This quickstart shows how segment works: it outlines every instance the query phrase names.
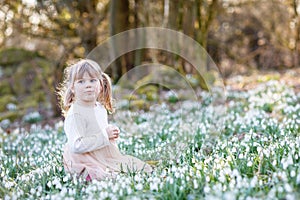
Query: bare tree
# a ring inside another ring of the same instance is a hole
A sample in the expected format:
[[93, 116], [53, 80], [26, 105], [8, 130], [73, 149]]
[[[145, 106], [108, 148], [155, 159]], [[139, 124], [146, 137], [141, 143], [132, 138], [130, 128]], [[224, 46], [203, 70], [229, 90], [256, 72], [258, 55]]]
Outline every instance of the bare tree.
[[[130, 14], [129, 5], [129, 1], [127, 0], [121, 0], [123, 1], [115, 0], [111, 0], [110, 5], [110, 13], [109, 17], [110, 27], [110, 35], [112, 36], [116, 34], [126, 30], [129, 29], [129, 12]], [[126, 69], [127, 65], [131, 65], [133, 61], [132, 60], [132, 54], [128, 54], [124, 56], [123, 56], [119, 59], [118, 59], [113, 63], [112, 70], [112, 76], [114, 79], [118, 79], [122, 74], [126, 72]], [[115, 53], [118, 49], [118, 45], [114, 43], [112, 52]], [[126, 43], [122, 44], [126, 46]]]

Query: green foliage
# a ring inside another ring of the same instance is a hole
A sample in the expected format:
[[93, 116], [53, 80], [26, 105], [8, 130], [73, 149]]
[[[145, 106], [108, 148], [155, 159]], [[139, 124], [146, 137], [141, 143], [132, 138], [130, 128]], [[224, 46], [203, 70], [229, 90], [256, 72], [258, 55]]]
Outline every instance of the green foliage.
[[6, 110], [7, 109], [6, 107], [8, 103], [17, 103], [16, 99], [13, 95], [9, 94], [3, 94], [2, 96], [1, 94], [0, 101], [0, 112], [2, 112]]
[[137, 99], [139, 100], [131, 100], [129, 103], [130, 109], [133, 110], [148, 110], [150, 106], [149, 102], [145, 101], [147, 100], [141, 99]]
[[12, 122], [16, 120], [22, 116], [22, 113], [17, 111], [3, 111], [5, 112], [1, 112], [0, 115], [0, 123], [2, 120], [6, 120], [7, 119], [11, 121], [9, 122]]
[[11, 94], [12, 92], [10, 85], [8, 81], [2, 80], [0, 83], [0, 91], [1, 95]]
[[157, 101], [158, 99], [158, 92], [159, 90], [157, 86], [155, 85], [150, 85], [152, 84], [141, 87], [137, 89], [136, 93], [142, 97], [144, 99], [148, 101]]
[[3, 120], [8, 119], [12, 122], [14, 121], [21, 116], [22, 116], [22, 112], [21, 112], [15, 108], [11, 109], [9, 108], [9, 104], [12, 104], [14, 107], [16, 103], [17, 105], [17, 100], [15, 96], [11, 94], [5, 94], [0, 97], [0, 122]]
[[7, 48], [9, 49], [4, 49], [0, 50], [0, 65], [2, 65], [4, 67], [11, 65], [15, 65], [25, 61], [30, 60], [37, 56], [37, 54], [33, 52], [18, 48]]
[[270, 113], [273, 111], [273, 105], [269, 103], [265, 103], [262, 107], [263, 110]]
[[27, 123], [34, 124], [42, 120], [42, 116], [37, 112], [34, 112], [30, 113], [26, 115], [23, 117], [23, 121]]
[[0, 100], [0, 112], [5, 111], [7, 104], [12, 103], [18, 104], [18, 109], [2, 115], [4, 116], [9, 116], [10, 119], [15, 119], [15, 117], [22, 117], [22, 115], [33, 109], [36, 110], [42, 105], [46, 108], [49, 104], [49, 100], [54, 93], [53, 88], [53, 71], [52, 62], [38, 55], [37, 52], [33, 52], [22, 49], [11, 48], [9, 49], [5, 49], [0, 52], [0, 63], [3, 68], [3, 73], [0, 88], [1, 93]]
[[175, 94], [172, 94], [168, 95], [168, 102], [171, 103], [175, 103], [179, 101], [179, 99]]
[[138, 96], [134, 94], [129, 94], [131, 95], [124, 95], [123, 98], [124, 99], [131, 101], [132, 100], [137, 100], [138, 98]]
[[259, 77], [257, 81], [263, 83], [263, 82], [267, 82], [271, 80], [280, 80], [281, 77], [279, 73], [277, 74], [269, 74], [262, 76]]

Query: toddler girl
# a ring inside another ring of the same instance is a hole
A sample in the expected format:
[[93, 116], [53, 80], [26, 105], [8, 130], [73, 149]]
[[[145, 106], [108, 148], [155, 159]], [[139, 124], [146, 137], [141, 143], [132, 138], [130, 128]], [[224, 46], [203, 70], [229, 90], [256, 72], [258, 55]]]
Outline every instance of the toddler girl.
[[65, 117], [64, 128], [68, 140], [64, 148], [63, 158], [65, 170], [71, 173], [75, 173], [82, 176], [87, 180], [96, 179], [101, 179], [105, 177], [114, 177], [118, 172], [139, 171], [151, 172], [152, 170], [150, 166], [144, 162], [134, 157], [127, 155], [122, 155], [117, 147], [116, 142], [120, 132], [119, 128], [113, 125], [108, 125], [107, 112], [114, 112], [112, 104], [112, 95], [110, 79], [107, 74], [103, 73], [99, 65], [93, 61], [88, 59], [84, 59], [66, 68], [65, 78], [59, 95], [61, 98], [61, 106]]

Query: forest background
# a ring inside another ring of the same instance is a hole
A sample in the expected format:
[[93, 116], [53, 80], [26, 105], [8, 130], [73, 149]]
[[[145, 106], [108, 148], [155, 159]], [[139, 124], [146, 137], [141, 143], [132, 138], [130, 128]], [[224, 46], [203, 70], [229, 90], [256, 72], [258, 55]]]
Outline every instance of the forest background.
[[[155, 0], [80, 0], [76, 1], [46, 0], [24, 0], [20, 1], [0, 0], [0, 122], [2, 127], [18, 119], [20, 124], [31, 121], [23, 117], [37, 112], [40, 116], [32, 119], [48, 120], [60, 115], [55, 89], [63, 78], [63, 70], [71, 60], [85, 57], [96, 47], [111, 36], [130, 29], [145, 27], [158, 27], [167, 28], [181, 32], [197, 41], [206, 50], [218, 67], [224, 79], [238, 75], [248, 75], [265, 71], [275, 71], [280, 73], [292, 69], [299, 69], [300, 41], [300, 0], [294, 0]], [[182, 74], [196, 75], [194, 67], [187, 61], [180, 57], [164, 51], [155, 49], [141, 49], [123, 55], [108, 67], [106, 71], [115, 82], [124, 74], [136, 66], [149, 62], [162, 63], [173, 68]]]

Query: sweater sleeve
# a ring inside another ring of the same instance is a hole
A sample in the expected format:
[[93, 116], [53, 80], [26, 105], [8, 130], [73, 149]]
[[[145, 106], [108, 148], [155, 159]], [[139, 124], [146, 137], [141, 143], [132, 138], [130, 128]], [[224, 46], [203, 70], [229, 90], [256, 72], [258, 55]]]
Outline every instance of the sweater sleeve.
[[70, 150], [74, 153], [84, 153], [96, 150], [104, 147], [105, 146], [109, 145], [109, 141], [107, 137], [105, 137], [106, 132], [104, 128], [100, 130], [102, 131], [96, 134], [86, 134], [87, 128], [87, 123], [85, 119], [78, 114], [73, 114], [66, 119], [64, 128], [68, 139], [68, 142], [70, 146]]

